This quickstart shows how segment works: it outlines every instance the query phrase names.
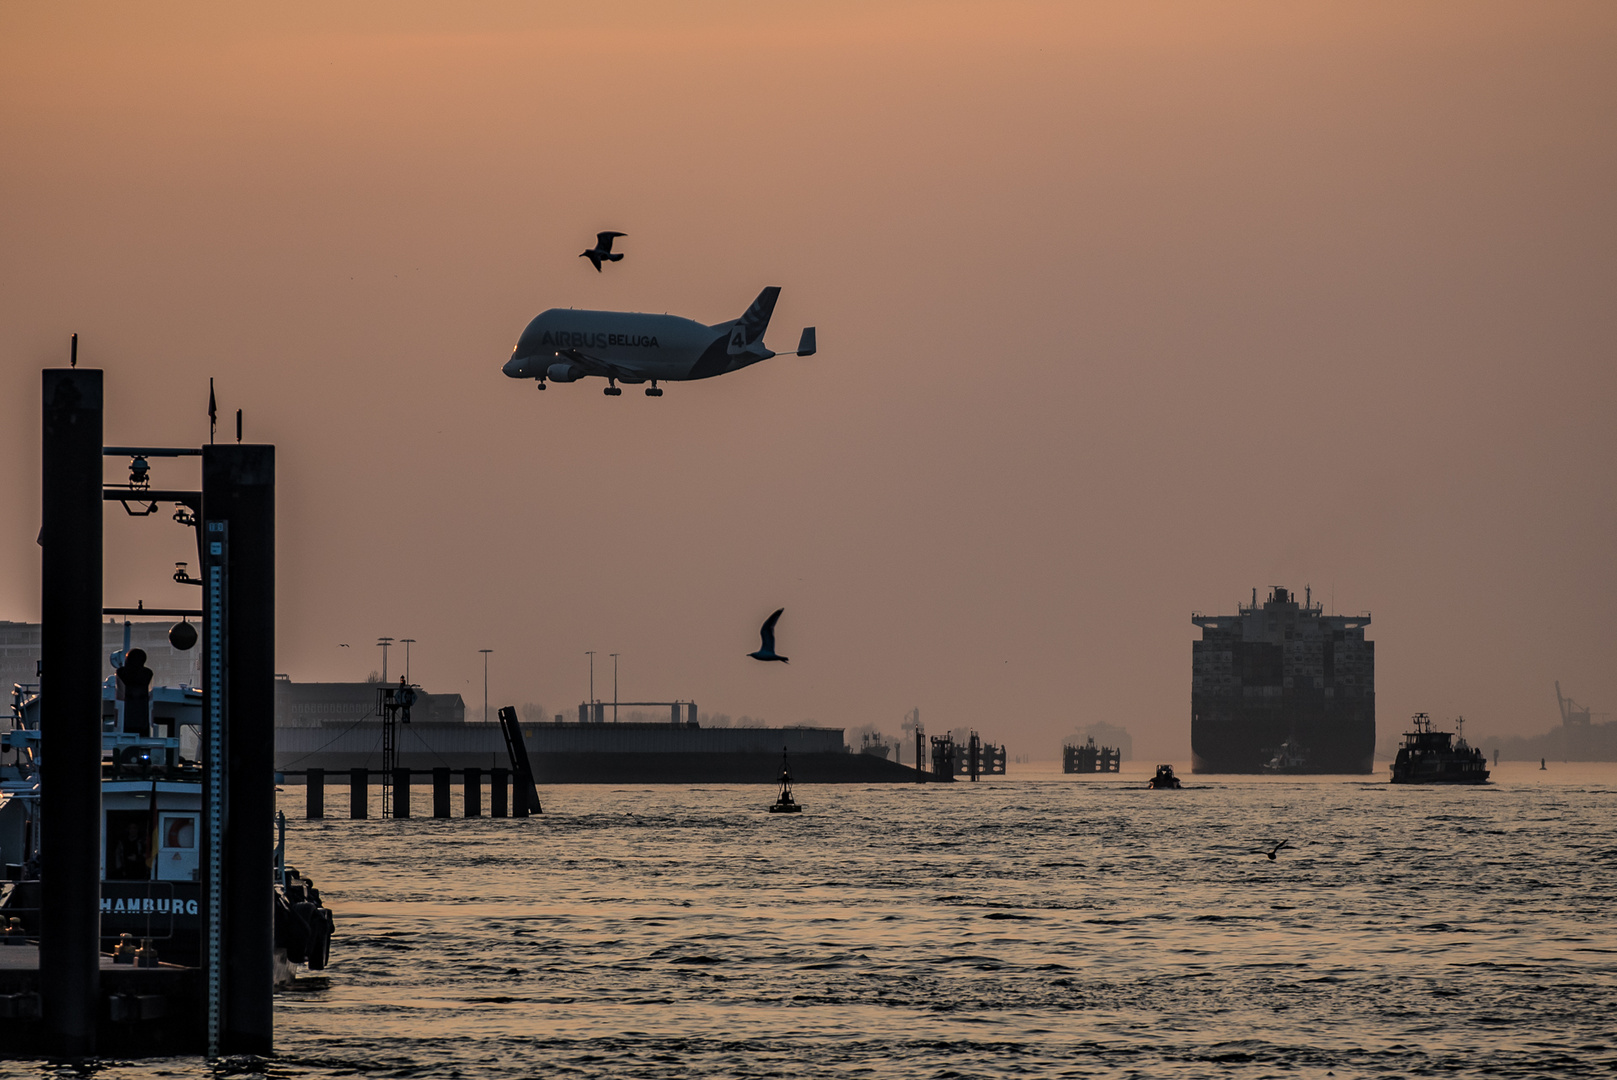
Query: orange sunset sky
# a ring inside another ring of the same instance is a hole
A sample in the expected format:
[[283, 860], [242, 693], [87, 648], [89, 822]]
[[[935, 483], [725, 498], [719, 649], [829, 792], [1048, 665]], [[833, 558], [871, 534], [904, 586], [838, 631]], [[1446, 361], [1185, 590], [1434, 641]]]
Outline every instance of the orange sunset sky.
[[[1381, 743], [1411, 711], [1465, 715], [1480, 733], [1544, 731], [1556, 721], [1552, 680], [1601, 711], [1617, 712], [1613, 465], [1617, 458], [1617, 8], [1608, 3], [1288, 3], [354, 4], [5, 4], [0, 11], [0, 397], [5, 409], [0, 618], [38, 618], [39, 375], [81, 333], [81, 362], [107, 370], [109, 443], [205, 441], [208, 377], [216, 378], [222, 416], [244, 409], [247, 439], [279, 446], [279, 669], [298, 680], [359, 679], [380, 665], [376, 636], [414, 637], [413, 676], [480, 711], [483, 647], [495, 705], [533, 701], [571, 715], [586, 692], [586, 649], [620, 653], [623, 698], [695, 698], [706, 712], [891, 730], [917, 704], [929, 729], [972, 725], [1016, 754], [1055, 757], [1061, 736], [1098, 719], [1128, 727], [1140, 757], [1188, 755], [1191, 611], [1222, 612], [1277, 583], [1375, 620]], [[784, 287], [768, 340], [779, 349], [816, 324], [821, 352], [646, 396], [602, 397], [598, 380], [537, 392], [499, 372], [525, 322], [551, 305], [665, 311], [713, 322], [735, 317], [768, 284]], [[191, 541], [166, 515], [136, 521], [107, 514], [107, 603], [184, 604], [196, 596], [167, 578]], [[577, 253], [603, 228], [624, 230], [627, 258], [598, 276]], [[781, 666], [747, 661], [761, 618], [782, 604]], [[194, 466], [166, 464], [158, 484], [194, 483]]]

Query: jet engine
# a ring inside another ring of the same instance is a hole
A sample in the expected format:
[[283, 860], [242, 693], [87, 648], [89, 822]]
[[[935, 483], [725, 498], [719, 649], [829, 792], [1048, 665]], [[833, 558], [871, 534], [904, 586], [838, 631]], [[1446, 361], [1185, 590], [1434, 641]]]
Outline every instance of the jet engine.
[[548, 366], [545, 377], [549, 380], [560, 383], [571, 383], [582, 377], [582, 373], [573, 364], [567, 363], [556, 363]]

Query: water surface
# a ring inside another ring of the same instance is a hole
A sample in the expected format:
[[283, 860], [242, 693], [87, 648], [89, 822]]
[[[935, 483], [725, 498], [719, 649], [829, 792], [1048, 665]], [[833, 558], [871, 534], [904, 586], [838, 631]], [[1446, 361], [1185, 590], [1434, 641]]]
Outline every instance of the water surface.
[[[301, 789], [285, 789], [291, 860], [316, 880], [339, 920], [332, 967], [277, 999], [278, 1060], [256, 1070], [291, 1076], [835, 1077], [1565, 1075], [1617, 1067], [1617, 938], [1609, 929], [1617, 890], [1617, 765], [1555, 766], [1547, 773], [1507, 763], [1495, 784], [1471, 789], [1394, 787], [1376, 778], [1187, 778], [1181, 792], [1143, 791], [1140, 766], [1119, 777], [1071, 778], [1021, 765], [1005, 780], [956, 785], [800, 787], [804, 815], [769, 816], [767, 787], [557, 787], [544, 790], [546, 814], [530, 820], [301, 821]], [[195, 1060], [111, 1064], [107, 1076], [204, 1075]], [[1288, 839], [1273, 863], [1258, 848]]]

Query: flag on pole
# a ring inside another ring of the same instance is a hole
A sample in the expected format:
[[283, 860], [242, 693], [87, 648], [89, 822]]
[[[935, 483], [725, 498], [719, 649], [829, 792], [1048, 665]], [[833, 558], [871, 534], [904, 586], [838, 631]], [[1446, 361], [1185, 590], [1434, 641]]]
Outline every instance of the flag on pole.
[[217, 407], [214, 389], [214, 380], [210, 376], [210, 392], [209, 397], [208, 412], [210, 424], [210, 445], [214, 440], [214, 435], [217, 423]]

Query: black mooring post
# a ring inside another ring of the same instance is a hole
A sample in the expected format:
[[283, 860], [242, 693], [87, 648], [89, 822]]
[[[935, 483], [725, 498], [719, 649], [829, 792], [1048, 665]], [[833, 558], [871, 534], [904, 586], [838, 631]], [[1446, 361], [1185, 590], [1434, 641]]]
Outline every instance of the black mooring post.
[[406, 768], [393, 768], [390, 779], [392, 786], [392, 814], [394, 818], [406, 819], [411, 816], [410, 799], [410, 770]]
[[366, 819], [368, 815], [368, 805], [367, 770], [362, 767], [350, 768], [350, 818], [355, 820]]
[[311, 820], [319, 820], [324, 818], [324, 770], [320, 768], [309, 768], [306, 773], [305, 779], [306, 795], [306, 819]]
[[451, 770], [447, 767], [435, 767], [432, 771], [433, 793], [433, 818], [447, 818], [451, 816], [450, 810], [451, 796]]
[[103, 372], [91, 369], [48, 369], [43, 372], [41, 663], [41, 757], [50, 763], [41, 783], [41, 897], [39, 961], [43, 1022], [54, 1053], [78, 1059], [94, 1054], [99, 996], [99, 899], [101, 828], [101, 680], [107, 672], [101, 652]]
[[223, 626], [224, 658], [224, 828], [221, 858], [221, 967], [223, 1006], [219, 1046], [221, 1053], [269, 1055], [273, 1046], [274, 918], [271, 866], [274, 824], [275, 522], [274, 446], [241, 444], [203, 447], [204, 564], [207, 568], [214, 536], [225, 536]]
[[467, 818], [473, 818], [482, 817], [481, 796], [482, 769], [470, 767], [463, 770], [463, 816]]
[[490, 816], [494, 818], [504, 818], [508, 816], [507, 794], [509, 789], [509, 770], [502, 767], [493, 767], [490, 771]]

